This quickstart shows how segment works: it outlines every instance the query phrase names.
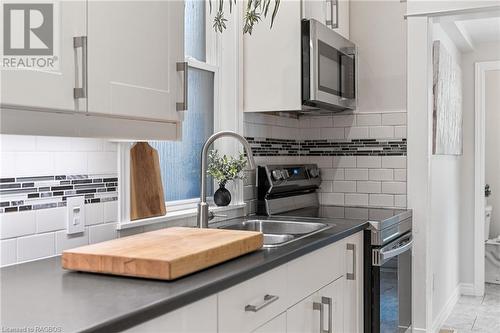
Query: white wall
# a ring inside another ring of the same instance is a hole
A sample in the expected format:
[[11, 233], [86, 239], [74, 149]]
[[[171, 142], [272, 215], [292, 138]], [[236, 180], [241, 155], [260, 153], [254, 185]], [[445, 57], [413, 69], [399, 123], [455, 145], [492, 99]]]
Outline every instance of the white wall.
[[485, 44], [476, 45], [475, 51], [463, 54], [462, 59], [463, 81], [463, 141], [464, 145], [463, 150], [461, 176], [461, 200], [462, 204], [460, 213], [461, 217], [460, 226], [460, 256], [461, 260], [460, 271], [460, 282], [465, 283], [472, 284], [474, 279], [474, 146], [475, 142], [474, 135], [474, 122], [475, 113], [474, 104], [475, 98], [474, 93], [475, 77], [474, 66], [476, 62], [500, 60], [500, 43], [485, 43]]
[[[440, 314], [445, 308], [448, 301], [455, 296], [459, 283], [459, 256], [460, 200], [460, 172], [462, 164], [462, 156], [431, 155], [431, 188], [430, 237], [430, 255], [433, 279], [432, 298], [432, 314], [433, 322], [440, 319]], [[460, 67], [461, 64], [461, 53], [443, 30], [439, 24], [433, 24], [433, 40], [439, 40]]]
[[492, 194], [487, 200], [487, 204], [494, 206], [492, 217], [490, 235], [491, 239], [500, 235], [500, 146], [500, 82], [500, 70], [486, 72], [486, 91], [485, 95], [486, 101], [486, 123], [485, 172], [485, 180], [492, 190]]

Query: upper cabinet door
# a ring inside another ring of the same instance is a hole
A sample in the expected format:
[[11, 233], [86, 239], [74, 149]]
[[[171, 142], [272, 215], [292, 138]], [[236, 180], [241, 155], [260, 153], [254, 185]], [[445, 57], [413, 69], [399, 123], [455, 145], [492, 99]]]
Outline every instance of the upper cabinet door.
[[349, 39], [349, 0], [303, 0], [303, 17], [309, 19], [314, 19], [326, 25], [347, 39]]
[[[85, 99], [75, 99], [73, 89], [81, 79], [82, 48], [74, 48], [74, 37], [86, 35], [86, 1], [53, 1], [51, 7], [37, 7], [36, 3], [17, 4], [24, 7], [8, 9], [2, 5], [2, 11], [8, 10], [8, 13], [2, 13], [2, 19], [6, 14], [10, 19], [10, 41], [17, 54], [26, 53], [21, 58], [47, 59], [47, 62], [40, 62], [41, 67], [26, 69], [1, 69], [1, 105], [6, 108], [39, 110], [70, 111], [86, 111]], [[46, 55], [38, 55], [39, 51], [30, 51], [31, 49], [50, 50], [50, 40], [52, 40], [52, 52], [41, 51]], [[21, 31], [15, 27], [33, 27], [29, 32]], [[46, 32], [42, 34], [36, 30], [39, 25]], [[49, 64], [49, 60], [53, 59], [53, 68]], [[5, 55], [4, 60], [11, 57]], [[28, 18], [29, 22], [24, 21]]]
[[88, 112], [133, 118], [180, 122], [183, 113], [176, 110], [176, 103], [182, 102], [185, 82], [183, 73], [176, 70], [176, 62], [184, 62], [184, 1], [174, 0], [170, 1], [88, 1], [88, 30], [89, 74]]

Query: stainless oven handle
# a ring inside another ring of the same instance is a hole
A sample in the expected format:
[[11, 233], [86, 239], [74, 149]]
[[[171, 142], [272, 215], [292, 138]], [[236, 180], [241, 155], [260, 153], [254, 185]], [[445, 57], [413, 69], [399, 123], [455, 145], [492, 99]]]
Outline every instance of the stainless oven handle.
[[382, 248], [379, 253], [380, 255], [380, 260], [383, 262], [400, 254], [407, 251], [407, 250], [411, 249], [411, 248], [413, 244], [413, 237], [410, 237], [410, 238], [409, 242], [408, 242], [402, 246], [388, 251], [384, 251]]

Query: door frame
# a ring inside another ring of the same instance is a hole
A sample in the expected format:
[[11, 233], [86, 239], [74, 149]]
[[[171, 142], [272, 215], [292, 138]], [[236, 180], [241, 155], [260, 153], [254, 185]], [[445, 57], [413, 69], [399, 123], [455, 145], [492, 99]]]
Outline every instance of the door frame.
[[500, 61], [489, 61], [485, 62], [479, 62], [475, 63], [475, 117], [474, 134], [475, 138], [474, 161], [474, 295], [479, 296], [484, 295], [485, 273], [485, 255], [484, 234], [485, 212], [485, 204], [486, 200], [484, 195], [485, 177], [485, 118], [486, 114], [485, 103], [485, 82], [486, 72], [494, 70], [500, 70]]

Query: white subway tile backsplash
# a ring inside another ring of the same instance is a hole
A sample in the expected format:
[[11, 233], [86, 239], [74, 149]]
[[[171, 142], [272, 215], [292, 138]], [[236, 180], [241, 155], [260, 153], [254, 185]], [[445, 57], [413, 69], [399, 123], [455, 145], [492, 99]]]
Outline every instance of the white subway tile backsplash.
[[19, 262], [41, 258], [55, 255], [55, 233], [43, 233], [45, 234], [40, 234], [24, 237], [19, 238], [17, 244], [17, 249], [18, 257], [17, 259]]
[[1, 151], [0, 154], [0, 176], [3, 177], [10, 177], [15, 176], [17, 175], [16, 162], [16, 153], [14, 152], [7, 152]]
[[369, 172], [369, 180], [380, 181], [392, 181], [394, 177], [393, 173], [393, 169], [370, 169]]
[[96, 204], [91, 204], [85, 205], [85, 226], [100, 224], [104, 222], [104, 210], [103, 203], [94, 203]]
[[12, 135], [0, 135], [0, 150], [3, 152], [13, 152], [32, 151], [36, 151], [36, 137], [32, 136]]
[[[90, 226], [88, 229], [89, 235], [89, 244], [93, 244], [117, 238], [117, 229], [116, 231], [117, 223], [106, 223], [106, 224]], [[166, 223], [165, 226], [166, 228]]]
[[345, 138], [348, 139], [364, 139], [369, 137], [369, 128], [367, 127], [346, 127], [345, 130]]
[[299, 130], [300, 136], [300, 138], [303, 140], [317, 140], [321, 139], [321, 136], [320, 129], [316, 128], [302, 128]]
[[76, 152], [54, 152], [54, 170], [55, 174], [71, 174], [76, 175], [83, 174], [87, 174], [87, 157], [86, 153]]
[[382, 194], [370, 194], [369, 197], [369, 204], [370, 206], [383, 207], [393, 207], [394, 205], [394, 195]]
[[333, 156], [332, 160], [333, 164], [333, 168], [355, 168], [356, 166], [356, 156]]
[[397, 138], [406, 138], [407, 136], [407, 127], [405, 126], [395, 126], [394, 129], [394, 137]]
[[355, 115], [334, 115], [333, 118], [333, 126], [336, 127], [346, 127], [355, 126], [356, 124]]
[[60, 207], [56, 208], [36, 210], [36, 232], [39, 233], [45, 233], [45, 232], [61, 230], [66, 228], [66, 224], [67, 216], [68, 212], [66, 207]]
[[346, 193], [345, 196], [345, 205], [349, 205], [353, 206], [355, 205], [364, 206], [368, 205], [368, 194], [354, 193]]
[[257, 198], [257, 189], [255, 186], [251, 185], [247, 186], [244, 186], [243, 189], [243, 200], [245, 201], [255, 199]]
[[369, 134], [369, 138], [376, 139], [380, 139], [393, 138], [394, 136], [394, 127], [390, 126], [377, 126], [373, 127], [370, 127]]
[[54, 152], [58, 152], [71, 151], [71, 139], [66, 138], [62, 137], [42, 136], [36, 136], [36, 151]]
[[333, 127], [333, 118], [330, 116], [323, 116], [319, 117], [313, 117], [309, 118], [310, 121], [309, 126], [312, 128]]
[[383, 182], [382, 185], [382, 193], [395, 194], [406, 194], [406, 182]]
[[360, 193], [381, 193], [381, 182], [375, 181], [358, 181], [357, 184], [357, 192]]
[[381, 124], [381, 114], [358, 114], [356, 117], [356, 125], [359, 126], [380, 126]]
[[329, 168], [336, 167], [333, 162], [334, 162], [334, 157], [330, 156], [308, 156], [303, 158], [304, 163], [310, 163], [317, 164], [319, 168]]
[[407, 206], [407, 196], [405, 195], [395, 195], [394, 198], [394, 206], [397, 207], [402, 208], [406, 208]]
[[20, 152], [15, 154], [15, 164], [16, 168], [15, 173], [16, 176], [22, 176], [39, 175], [41, 176], [54, 174], [54, 163], [53, 154], [46, 152]]
[[320, 193], [320, 204], [325, 205], [344, 205], [345, 201], [344, 200], [344, 193]]
[[406, 168], [406, 156], [382, 156], [382, 168], [394, 168], [392, 169], [401, 168]]
[[321, 169], [321, 176], [323, 180], [344, 180], [345, 178], [345, 176], [344, 169], [333, 168], [329, 168], [327, 169]]
[[36, 226], [35, 211], [24, 211], [22, 212], [12, 213], [8, 213], [0, 214], [0, 229], [1, 239], [17, 237], [36, 233]]
[[368, 169], [361, 169], [347, 168], [349, 169], [345, 169], [345, 179], [348, 180], [367, 180], [368, 178]]
[[61, 254], [63, 250], [65, 250], [82, 246], [89, 244], [88, 232], [88, 228], [85, 228], [85, 232], [73, 235], [67, 235], [65, 231], [59, 231], [55, 233], [56, 254]]
[[117, 222], [118, 220], [118, 210], [119, 208], [118, 201], [109, 201], [103, 203], [103, 221], [104, 223], [111, 222]]
[[333, 181], [333, 192], [339, 192], [343, 193], [356, 192], [356, 182], [354, 181]]
[[381, 168], [381, 160], [382, 162], [381, 156], [357, 156], [356, 159], [356, 164], [357, 168]]
[[397, 181], [406, 181], [407, 179], [407, 170], [405, 169], [394, 169], [394, 180]]
[[346, 207], [344, 210], [345, 218], [354, 219], [368, 219], [369, 217], [369, 210], [367, 209], [352, 208]]
[[93, 174], [110, 174], [117, 173], [117, 162], [118, 164], [117, 154], [113, 152], [89, 152], [88, 155], [88, 173]]
[[332, 181], [324, 180], [321, 183], [319, 190], [321, 192], [326, 193], [333, 192], [333, 183]]
[[406, 125], [407, 123], [407, 116], [406, 112], [401, 112], [397, 113], [386, 113], [382, 114], [382, 125]]
[[17, 261], [17, 239], [15, 238], [13, 239], [9, 239], [0, 241], [0, 255], [1, 253], [0, 261], [0, 266], [4, 266], [16, 263]]
[[344, 128], [320, 128], [320, 138], [323, 139], [344, 139], [345, 136], [344, 131], [345, 133]]

